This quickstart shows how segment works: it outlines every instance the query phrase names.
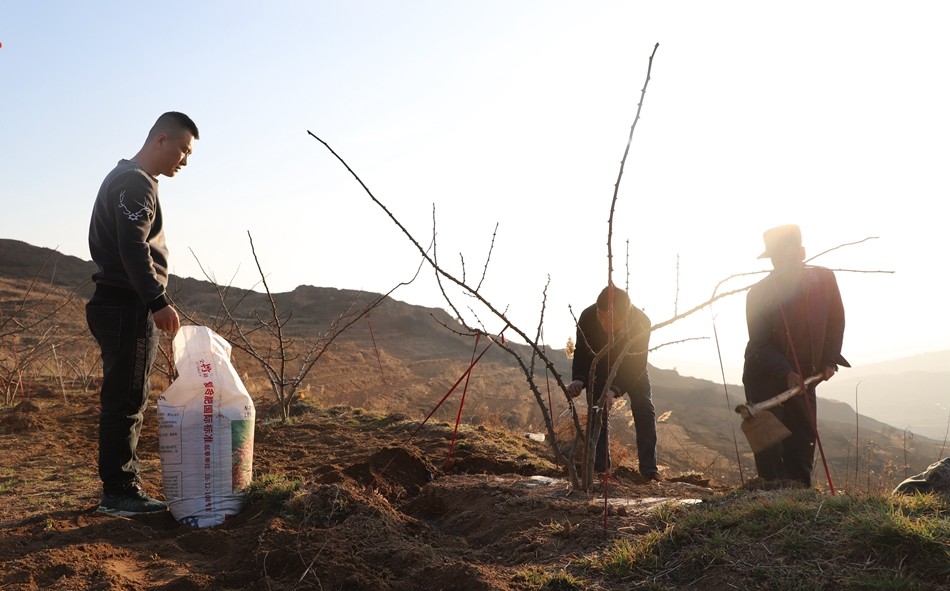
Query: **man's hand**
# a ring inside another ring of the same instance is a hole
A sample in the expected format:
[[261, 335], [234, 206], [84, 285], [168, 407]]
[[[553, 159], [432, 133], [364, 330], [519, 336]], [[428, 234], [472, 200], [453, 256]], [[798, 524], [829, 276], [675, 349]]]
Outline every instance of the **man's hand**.
[[836, 374], [837, 370], [834, 366], [826, 366], [822, 368], [822, 378], [825, 382], [830, 379]]
[[584, 383], [580, 380], [574, 380], [566, 386], [567, 392], [571, 398], [577, 397], [581, 393], [584, 388]]
[[169, 333], [173, 336], [177, 333], [180, 327], [180, 320], [177, 311], [170, 305], [153, 312], [153, 319], [157, 327], [161, 330]]

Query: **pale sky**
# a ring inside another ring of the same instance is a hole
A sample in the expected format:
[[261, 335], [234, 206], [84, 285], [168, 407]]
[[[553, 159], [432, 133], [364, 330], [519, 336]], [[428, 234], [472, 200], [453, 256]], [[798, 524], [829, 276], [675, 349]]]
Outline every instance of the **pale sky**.
[[[133, 156], [159, 113], [179, 109], [194, 118], [202, 134], [185, 170], [159, 182], [173, 274], [203, 278], [191, 250], [220, 281], [250, 288], [258, 282], [246, 232], [251, 232], [271, 289], [286, 292], [300, 284], [384, 292], [413, 275], [420, 259], [409, 242], [308, 129], [328, 142], [420, 242], [429, 243], [435, 207], [440, 259], [448, 271], [478, 283], [496, 223], [498, 231], [482, 293], [530, 335], [534, 333], [548, 276], [545, 342], [559, 349], [573, 333], [573, 320], [607, 282], [607, 220], [615, 181], [654, 43], [660, 43], [620, 190], [613, 238], [615, 283], [626, 284], [628, 244], [631, 297], [657, 324], [706, 300], [720, 280], [734, 274], [768, 269], [768, 261], [757, 260], [765, 228], [798, 222], [809, 254], [876, 235], [879, 239], [834, 251], [814, 262], [831, 268], [895, 273], [837, 273], [847, 312], [844, 354], [855, 366], [950, 347], [945, 271], [950, 106], [950, 6], [943, 2], [619, 2], [501, 1], [201, 2], [4, 2], [0, 6], [0, 235], [87, 259], [88, 218], [100, 181], [119, 159]], [[692, 338], [704, 339], [657, 349], [652, 364], [720, 382], [713, 317], [728, 383], [739, 383], [745, 339], [744, 293], [653, 334], [652, 345]], [[394, 298], [415, 304], [445, 307], [428, 269], [413, 285], [396, 291]], [[489, 330], [500, 330], [501, 322], [459, 297], [460, 308], [471, 306]], [[724, 290], [750, 284], [747, 278], [725, 284]]]

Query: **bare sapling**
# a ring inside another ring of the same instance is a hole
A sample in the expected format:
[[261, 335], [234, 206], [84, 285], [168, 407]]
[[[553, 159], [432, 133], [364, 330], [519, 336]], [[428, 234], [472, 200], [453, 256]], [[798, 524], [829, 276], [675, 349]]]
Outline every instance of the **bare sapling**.
[[[508, 317], [507, 313], [480, 292], [481, 281], [475, 286], [466, 281], [464, 267], [461, 279], [447, 270], [437, 259], [437, 250], [433, 245], [433, 255], [429, 253], [395, 216], [375, 195], [343, 158], [323, 139], [309, 131], [307, 133], [323, 145], [350, 173], [370, 198], [390, 219], [415, 247], [435, 272], [444, 296], [460, 324], [471, 334], [479, 334], [490, 337], [488, 331], [467, 321], [442, 284], [444, 280], [457, 286], [464, 293], [475, 300], [521, 339], [530, 349], [532, 356], [531, 361], [525, 361], [513, 347], [500, 342], [501, 347], [512, 355], [526, 376], [530, 389], [541, 411], [554, 454], [566, 466], [573, 486], [585, 489], [590, 486], [593, 467], [592, 454], [584, 453], [583, 481], [576, 471], [574, 460], [579, 447], [585, 442], [594, 441], [599, 432], [600, 416], [589, 412], [588, 427], [582, 426], [572, 398], [568, 393], [567, 387], [539, 339], [540, 331], [533, 337]], [[535, 374], [536, 361], [540, 362], [555, 380], [571, 410], [577, 438], [574, 444], [565, 449], [558, 447], [551, 410], [545, 401]], [[690, 315], [710, 305], [713, 301], [743, 291], [743, 289], [721, 294], [670, 319], [653, 326], [652, 331]], [[604, 397], [600, 396], [596, 399], [589, 400], [588, 409], [603, 408]], [[608, 391], [616, 375], [618, 364], [613, 364], [604, 392]], [[629, 344], [617, 358], [633, 353]], [[542, 301], [542, 317], [539, 326], [543, 321], [543, 311], [547, 296]]]
[[61, 359], [66, 368], [72, 388], [82, 393], [88, 392], [101, 372], [101, 359], [97, 346], [87, 338], [76, 342], [79, 346], [71, 347], [69, 354], [64, 354]]
[[[502, 341], [499, 346], [513, 356], [526, 377], [530, 389], [540, 410], [555, 457], [566, 466], [574, 487], [587, 489], [592, 482], [593, 468], [593, 444], [599, 434], [606, 393], [610, 388], [619, 368], [619, 362], [625, 355], [644, 354], [630, 350], [635, 338], [631, 339], [615, 359], [607, 360], [610, 365], [609, 378], [597, 398], [588, 393], [588, 410], [586, 424], [581, 426], [578, 412], [563, 380], [549, 356], [541, 338], [546, 302], [546, 285], [542, 298], [542, 310], [537, 332], [532, 336], [508, 315], [507, 309], [486, 297], [481, 290], [493, 249], [498, 226], [496, 225], [487, 257], [478, 284], [468, 282], [464, 257], [460, 253], [461, 273], [455, 274], [439, 261], [435, 238], [435, 216], [433, 207], [433, 239], [430, 254], [382, 201], [375, 195], [351, 166], [326, 142], [308, 129], [308, 134], [324, 146], [349, 172], [367, 195], [414, 246], [428, 265], [433, 269], [444, 298], [462, 329], [446, 327], [461, 334], [492, 336], [470, 306], [465, 315], [444, 287], [443, 282], [452, 284], [488, 311], [491, 316], [526, 344], [531, 352], [531, 360], [525, 360], [515, 348]], [[556, 436], [550, 399], [545, 397], [538, 383], [538, 365], [543, 366], [545, 375], [553, 377], [571, 412], [577, 438], [574, 443], [562, 449]], [[614, 211], [630, 145], [643, 104], [658, 43], [653, 51], [634, 120], [614, 189], [607, 235], [608, 285], [613, 285], [612, 246]], [[719, 292], [721, 285], [732, 278], [760, 274], [761, 272], [735, 274], [717, 284], [710, 298], [682, 312], [679, 308], [679, 283], [673, 317], [653, 325], [648, 332], [653, 333], [712, 305], [722, 299], [746, 292], [750, 286]], [[575, 469], [575, 458], [580, 451], [583, 474], [579, 476]], [[598, 353], [600, 362], [610, 348], [610, 344]], [[476, 321], [465, 320], [470, 314]], [[629, 274], [626, 283], [630, 289]], [[627, 257], [629, 270], [629, 244]]]
[[[372, 299], [367, 303], [361, 303], [359, 293], [348, 306], [315, 340], [298, 344], [285, 330], [292, 317], [292, 310], [280, 310], [267, 282], [267, 276], [262, 267], [250, 232], [248, 232], [250, 247], [266, 298], [268, 310], [254, 310], [241, 317], [238, 308], [251, 291], [246, 291], [238, 295], [237, 302], [229, 300], [229, 295], [236, 290], [220, 284], [199, 264], [206, 278], [216, 290], [221, 315], [215, 318], [212, 327], [234, 347], [250, 356], [262, 370], [278, 406], [280, 421], [285, 422], [290, 418], [292, 405], [300, 396], [302, 386], [308, 374], [328, 350], [334, 341], [381, 304], [398, 288], [410, 284], [418, 274], [408, 281], [400, 283], [387, 292]], [[191, 322], [200, 323], [195, 312], [181, 312]]]
[[22, 377], [30, 367], [43, 361], [51, 352], [53, 347], [63, 343], [72, 337], [62, 335], [62, 328], [57, 318], [58, 314], [74, 300], [76, 291], [59, 288], [51, 284], [41, 292], [38, 287], [41, 277], [49, 264], [52, 251], [24, 289], [22, 295], [14, 300], [0, 305], [0, 404], [11, 406], [24, 387]]

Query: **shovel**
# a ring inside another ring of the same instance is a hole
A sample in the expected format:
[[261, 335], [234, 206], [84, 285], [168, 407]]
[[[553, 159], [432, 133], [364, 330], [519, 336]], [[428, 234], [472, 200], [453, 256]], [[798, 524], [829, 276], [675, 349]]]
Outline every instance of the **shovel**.
[[[773, 414], [767, 410], [781, 404], [802, 392], [801, 386], [795, 386], [770, 399], [758, 403], [738, 405], [734, 411], [742, 416], [741, 427], [754, 453], [759, 453], [780, 442], [792, 434], [789, 429]], [[822, 374], [816, 374], [804, 380], [805, 387], [822, 379]]]

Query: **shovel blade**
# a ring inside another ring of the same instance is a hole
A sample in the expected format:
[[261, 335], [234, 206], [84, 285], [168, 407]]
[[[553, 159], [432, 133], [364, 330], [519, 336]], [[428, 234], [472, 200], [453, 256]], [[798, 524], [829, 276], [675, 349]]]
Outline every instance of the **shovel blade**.
[[791, 435], [790, 430], [773, 414], [766, 410], [742, 420], [741, 427], [754, 453], [759, 453], [779, 443]]

